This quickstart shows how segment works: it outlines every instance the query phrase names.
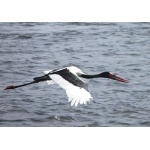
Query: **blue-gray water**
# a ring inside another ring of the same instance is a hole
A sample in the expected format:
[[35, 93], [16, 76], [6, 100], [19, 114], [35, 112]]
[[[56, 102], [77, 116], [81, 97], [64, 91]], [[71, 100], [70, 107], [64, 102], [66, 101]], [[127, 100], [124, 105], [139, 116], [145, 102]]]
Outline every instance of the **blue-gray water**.
[[[136, 126], [150, 126], [150, 23], [0, 23], [0, 108], [0, 126], [65, 126]], [[88, 74], [93, 74], [105, 71], [110, 71], [116, 73], [120, 76], [125, 78], [130, 81], [128, 84], [116, 82], [116, 81], [105, 79], [93, 79], [88, 84], [90, 93], [94, 99], [86, 105], [80, 105], [77, 107], [71, 107], [66, 94], [65, 91], [55, 84], [50, 86], [45, 82], [32, 85], [12, 90], [2, 90], [7, 86], [13, 84], [20, 84], [32, 81], [34, 77], [43, 75], [43, 71], [50, 69], [58, 69], [70, 65], [74, 65], [78, 67], [84, 72]]]

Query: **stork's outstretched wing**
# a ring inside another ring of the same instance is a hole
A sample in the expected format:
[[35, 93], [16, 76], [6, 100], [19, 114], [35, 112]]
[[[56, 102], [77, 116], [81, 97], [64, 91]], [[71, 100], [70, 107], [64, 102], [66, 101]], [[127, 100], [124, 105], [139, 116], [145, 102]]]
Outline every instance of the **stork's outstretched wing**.
[[75, 74], [71, 72], [66, 68], [60, 70], [49, 72], [48, 74], [51, 79], [61, 87], [64, 89], [65, 89], [66, 93], [68, 97], [68, 101], [71, 102], [72, 107], [73, 105], [77, 106], [79, 102], [81, 104], [86, 104], [88, 100], [89, 102], [91, 98], [92, 98], [90, 93], [88, 91], [87, 84], [82, 80]]

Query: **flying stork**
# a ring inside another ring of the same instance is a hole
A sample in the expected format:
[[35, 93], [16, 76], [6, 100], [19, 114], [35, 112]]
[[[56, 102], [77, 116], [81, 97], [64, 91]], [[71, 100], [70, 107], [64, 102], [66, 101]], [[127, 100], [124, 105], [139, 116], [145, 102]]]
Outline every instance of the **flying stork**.
[[71, 106], [75, 105], [76, 106], [79, 104], [85, 104], [92, 99], [90, 92], [89, 93], [87, 84], [80, 78], [92, 79], [93, 78], [106, 78], [116, 80], [120, 82], [123, 82], [128, 83], [129, 81], [125, 79], [119, 77], [109, 72], [103, 72], [98, 74], [90, 75], [85, 74], [78, 68], [74, 66], [71, 66], [61, 69], [44, 71], [45, 75], [43, 76], [37, 77], [36, 76], [32, 82], [16, 86], [8, 86], [4, 89], [13, 89], [31, 84], [40, 82], [45, 81], [49, 84], [57, 83], [59, 86], [65, 90], [68, 97], [68, 101], [71, 102]]

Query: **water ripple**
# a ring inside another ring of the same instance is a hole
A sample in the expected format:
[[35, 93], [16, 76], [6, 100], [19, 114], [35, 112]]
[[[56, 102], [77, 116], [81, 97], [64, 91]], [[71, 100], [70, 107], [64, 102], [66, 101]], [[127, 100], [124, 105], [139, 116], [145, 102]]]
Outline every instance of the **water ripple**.
[[[150, 100], [149, 89], [150, 85], [149, 81], [150, 69], [149, 48], [150, 42], [149, 38], [150, 28], [150, 23], [139, 23], [87, 22], [78, 22], [44, 23], [40, 22], [30, 23], [19, 23], [0, 23], [0, 60], [1, 64], [0, 71], [0, 87], [1, 91], [0, 98], [0, 126], [85, 126], [150, 126], [150, 110]], [[126, 84], [120, 83], [112, 80], [100, 79], [94, 79], [88, 82], [90, 92], [93, 98], [92, 102], [91, 102], [86, 105], [80, 105], [77, 107], [71, 107], [67, 97], [65, 91], [55, 84], [56, 85], [49, 85], [45, 82], [16, 89], [15, 90], [3, 91], [4, 87], [10, 84], [20, 84], [32, 81], [34, 77], [43, 75], [43, 71], [50, 69], [56, 69], [65, 67], [69, 65], [74, 65], [80, 68], [87, 74], [95, 74], [105, 71], [116, 72], [122, 77], [129, 79], [130, 83]]]

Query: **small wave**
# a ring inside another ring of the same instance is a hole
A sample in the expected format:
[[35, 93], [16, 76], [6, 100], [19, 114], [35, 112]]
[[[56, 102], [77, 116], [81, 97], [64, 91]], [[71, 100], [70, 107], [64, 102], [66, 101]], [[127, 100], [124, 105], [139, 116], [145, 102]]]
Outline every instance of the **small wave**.
[[[74, 122], [75, 120], [73, 117], [69, 116], [60, 116], [50, 115], [52, 116], [48, 116], [48, 117], [44, 119], [49, 120], [55, 120], [65, 122]], [[31, 119], [34, 120], [35, 120], [35, 119]], [[38, 119], [36, 119], [36, 120], [37, 120]]]
[[36, 26], [36, 23], [32, 22], [21, 22], [20, 24], [26, 27], [31, 27]]
[[119, 126], [131, 126], [133, 124], [126, 122], [117, 122], [116, 120], [116, 125]]
[[70, 25], [83, 26], [89, 26], [93, 25], [97, 26], [101, 25], [102, 26], [110, 26], [117, 25], [117, 23], [113, 23], [103, 22], [104, 23], [98, 22], [71, 22], [66, 24]]
[[1, 115], [7, 113], [6, 111], [0, 110], [0, 113]]
[[24, 34], [26, 35], [19, 35], [14, 39], [31, 39], [33, 37], [29, 34]]
[[0, 122], [16, 122], [14, 123], [19, 122], [27, 121], [24, 119], [13, 119], [15, 120], [11, 119], [0, 119]]
[[150, 126], [150, 121], [145, 121], [143, 122], [139, 123], [143, 126]]
[[60, 121], [67, 122], [74, 122], [75, 121], [73, 117], [69, 116], [55, 116], [55, 119]]
[[18, 108], [13, 108], [8, 111], [11, 113], [24, 113], [22, 114], [26, 113], [30, 113], [26, 110], [21, 108], [16, 107]]
[[35, 114], [40, 115], [45, 115], [46, 113], [47, 112], [40, 111], [36, 111]]
[[46, 121], [42, 118], [31, 118], [30, 120], [33, 122], [44, 122]]
[[52, 116], [48, 116], [48, 117], [44, 119], [48, 120], [55, 120], [55, 116], [53, 115]]
[[98, 122], [95, 122], [91, 124], [88, 124], [89, 127], [96, 127], [100, 126]]
[[2, 63], [5, 64], [5, 65], [15, 63], [13, 61], [9, 60], [3, 60]]
[[26, 102], [30, 102], [28, 103], [33, 102], [34, 102], [34, 101], [28, 98], [24, 99], [22, 99], [22, 101]]
[[123, 54], [121, 55], [132, 56], [141, 56], [141, 54], [139, 53], [125, 53], [127, 54]]

